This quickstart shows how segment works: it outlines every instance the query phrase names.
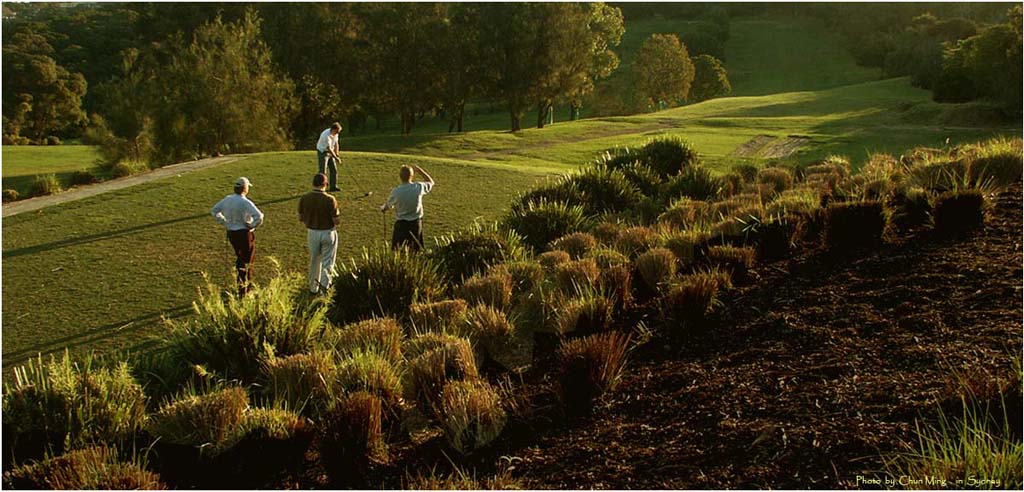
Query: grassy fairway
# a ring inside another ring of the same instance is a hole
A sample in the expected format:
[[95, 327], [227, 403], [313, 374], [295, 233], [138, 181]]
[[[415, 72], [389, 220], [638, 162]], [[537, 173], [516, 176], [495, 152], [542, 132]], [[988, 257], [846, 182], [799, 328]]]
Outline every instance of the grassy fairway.
[[[21, 362], [38, 351], [47, 352], [69, 347], [73, 350], [107, 350], [132, 347], [160, 330], [159, 317], [187, 314], [204, 272], [209, 272], [217, 283], [228, 283], [234, 259], [223, 231], [209, 216], [210, 206], [229, 192], [235, 176], [246, 175], [256, 184], [251, 196], [267, 215], [266, 223], [257, 233], [257, 279], [266, 280], [274, 268], [269, 256], [277, 257], [284, 269], [302, 271], [306, 270], [305, 229], [296, 219], [297, 198], [307, 191], [315, 160], [312, 152], [260, 154], [230, 164], [5, 219], [3, 249], [3, 359], [5, 367]], [[499, 165], [479, 165], [452, 160], [373, 154], [347, 153], [342, 173], [342, 217], [339, 261], [359, 253], [363, 247], [383, 241], [385, 225], [377, 208], [396, 181], [399, 164], [414, 161], [432, 173], [439, 184], [425, 200], [427, 235], [441, 234], [464, 226], [477, 217], [497, 219], [514, 192], [531, 186], [544, 172], [528, 168], [510, 170]], [[375, 193], [370, 199], [352, 200], [363, 184]]]
[[723, 169], [739, 159], [729, 156], [736, 148], [755, 136], [764, 134], [779, 137], [799, 134], [812, 140], [794, 156], [795, 160], [810, 161], [832, 153], [846, 155], [856, 163], [862, 162], [872, 152], [899, 152], [917, 145], [940, 146], [948, 136], [954, 144], [1002, 133], [1019, 133], [1019, 125], [1011, 128], [985, 127], [969, 128], [959, 122], [956, 114], [966, 106], [933, 103], [927, 91], [911, 87], [905, 77], [818, 90], [783, 93], [764, 96], [730, 97], [648, 114], [559, 123], [543, 129], [527, 129], [517, 134], [495, 131], [480, 131], [461, 134], [417, 134], [405, 136], [377, 136], [342, 139], [345, 149], [374, 150], [415, 155], [448, 156], [481, 161], [555, 169], [586, 163], [602, 150], [618, 145], [637, 145], [654, 135], [665, 134], [679, 135], [692, 142], [713, 167]]
[[14, 189], [23, 195], [28, 192], [29, 185], [35, 175], [53, 173], [57, 175], [66, 186], [69, 181], [69, 177], [73, 172], [90, 169], [99, 157], [95, 147], [82, 145], [40, 146], [15, 146], [3, 145], [2, 150], [2, 189]]

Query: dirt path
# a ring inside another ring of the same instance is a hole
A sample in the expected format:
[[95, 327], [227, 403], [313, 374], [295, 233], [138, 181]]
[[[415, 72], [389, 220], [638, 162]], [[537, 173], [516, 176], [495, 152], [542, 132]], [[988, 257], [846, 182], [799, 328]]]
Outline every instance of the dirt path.
[[78, 200], [176, 175], [190, 172], [244, 159], [244, 156], [224, 156], [165, 166], [148, 172], [128, 177], [75, 188], [66, 192], [7, 203], [3, 204], [0, 209], [4, 218]]
[[[1001, 394], [992, 381], [1000, 380], [1014, 388], [1010, 355], [1019, 352], [1021, 332], [1021, 189], [1019, 185], [999, 196], [987, 229], [967, 239], [943, 240], [923, 231], [888, 244], [871, 253], [845, 256], [814, 253], [759, 269], [761, 280], [730, 295], [716, 331], [671, 349], [658, 342], [633, 355], [630, 368], [609, 403], [592, 418], [552, 430], [516, 453], [525, 488], [665, 489], [872, 488], [856, 478], [869, 477], [885, 467], [879, 455], [896, 450], [902, 441], [913, 441], [915, 418], [935, 419], [937, 407], [955, 408], [967, 380], [978, 398], [998, 402]], [[1021, 422], [1019, 390], [1006, 396], [1010, 422]]]

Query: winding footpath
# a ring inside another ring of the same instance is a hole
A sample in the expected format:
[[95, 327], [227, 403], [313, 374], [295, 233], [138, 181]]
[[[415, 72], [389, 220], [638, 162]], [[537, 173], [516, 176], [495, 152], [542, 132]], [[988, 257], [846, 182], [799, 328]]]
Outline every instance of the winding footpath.
[[62, 193], [26, 199], [3, 204], [0, 208], [0, 215], [4, 218], [82, 199], [150, 182], [155, 180], [209, 168], [243, 159], [247, 156], [222, 156], [166, 166], [151, 171], [127, 177], [79, 187]]

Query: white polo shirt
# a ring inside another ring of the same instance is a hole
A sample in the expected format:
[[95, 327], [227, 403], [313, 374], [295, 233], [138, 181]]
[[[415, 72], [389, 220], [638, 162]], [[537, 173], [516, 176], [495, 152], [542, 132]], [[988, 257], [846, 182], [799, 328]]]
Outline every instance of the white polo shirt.
[[329, 128], [321, 132], [317, 145], [317, 150], [321, 152], [327, 152], [331, 149], [336, 147], [338, 142], [338, 134], [331, 135], [331, 129]]
[[220, 201], [211, 209], [211, 213], [215, 220], [222, 225], [229, 231], [251, 229], [255, 229], [263, 222], [264, 215], [247, 197], [233, 193]]

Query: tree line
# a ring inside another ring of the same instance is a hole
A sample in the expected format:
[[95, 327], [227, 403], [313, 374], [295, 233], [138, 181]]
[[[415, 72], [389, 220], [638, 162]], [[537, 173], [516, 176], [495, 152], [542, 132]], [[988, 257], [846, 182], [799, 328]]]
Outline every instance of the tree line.
[[[621, 63], [615, 51], [626, 29], [621, 10], [604, 3], [343, 3], [263, 4], [117, 3], [113, 4], [13, 4], [4, 6], [4, 93], [3, 130], [6, 143], [43, 140], [47, 135], [84, 136], [100, 146], [108, 161], [135, 159], [160, 164], [203, 155], [282, 149], [307, 144], [328, 121], [342, 120], [350, 133], [368, 130], [369, 122], [396, 116], [407, 135], [424, 115], [439, 115], [449, 121], [449, 131], [463, 131], [468, 105], [486, 103], [508, 111], [510, 130], [519, 131], [528, 112], [535, 112], [537, 127], [544, 127], [555, 104], [568, 105], [573, 119]], [[691, 60], [685, 44], [651, 38], [635, 71], [645, 82], [638, 87], [647, 104], [675, 104], [690, 99], [691, 85], [698, 100], [729, 92], [720, 58]], [[723, 16], [698, 12], [708, 18], [708, 30], [722, 32]], [[699, 50], [721, 53], [719, 38]]]

